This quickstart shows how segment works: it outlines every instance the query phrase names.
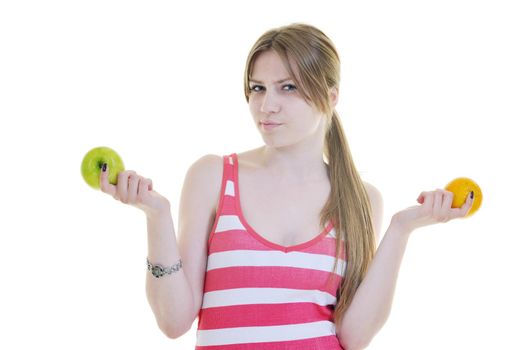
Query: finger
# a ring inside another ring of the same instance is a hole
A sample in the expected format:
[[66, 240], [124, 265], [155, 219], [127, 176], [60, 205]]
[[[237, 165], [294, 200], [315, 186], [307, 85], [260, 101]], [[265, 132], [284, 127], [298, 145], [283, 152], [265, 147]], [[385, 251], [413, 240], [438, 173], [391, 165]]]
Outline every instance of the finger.
[[101, 191], [110, 195], [114, 197], [116, 193], [117, 189], [115, 185], [111, 184], [108, 179], [109, 173], [109, 167], [106, 163], [106, 169], [105, 171], [101, 171], [99, 180], [100, 182], [100, 187]]
[[454, 194], [450, 191], [442, 190], [443, 195], [443, 199], [442, 208], [440, 216], [440, 221], [446, 222], [453, 218], [454, 218], [454, 216], [451, 210]]
[[425, 195], [429, 192], [421, 192], [421, 193], [417, 199], [417, 203], [418, 202], [421, 204], [423, 204], [425, 200]]
[[435, 218], [439, 218], [442, 213], [442, 209], [443, 195], [442, 190], [436, 189], [433, 193], [434, 197], [434, 201], [432, 209], [433, 215]]
[[132, 204], [137, 202], [136, 201], [138, 192], [138, 188], [140, 177], [135, 174], [137, 173], [132, 173], [129, 178], [128, 182], [128, 203]]
[[152, 180], [148, 178], [145, 178], [141, 183], [141, 185], [143, 185], [142, 191], [145, 193], [152, 190], [153, 189]]
[[423, 202], [422, 207], [421, 214], [427, 216], [431, 215], [433, 210], [434, 197], [433, 192], [423, 192]]
[[452, 217], [455, 218], [461, 218], [466, 216], [471, 208], [472, 207], [473, 199], [470, 198], [470, 195], [468, 195], [466, 200], [465, 202], [461, 207], [457, 208], [453, 208], [451, 209]]
[[142, 178], [139, 184], [138, 195], [138, 200], [143, 203], [149, 193], [148, 193], [152, 188], [152, 183], [151, 179], [146, 179]]
[[464, 204], [461, 206], [460, 211], [461, 216], [466, 216], [471, 208], [473, 204], [474, 199], [472, 197], [471, 199], [471, 194], [469, 194]]
[[447, 209], [450, 209], [452, 206], [452, 202], [454, 197], [454, 193], [450, 191], [444, 191], [444, 196], [443, 207]]
[[118, 174], [117, 189], [117, 195], [118, 199], [124, 203], [128, 204], [128, 184], [129, 180], [128, 180], [130, 176], [133, 171], [129, 170], [125, 171], [123, 171]]

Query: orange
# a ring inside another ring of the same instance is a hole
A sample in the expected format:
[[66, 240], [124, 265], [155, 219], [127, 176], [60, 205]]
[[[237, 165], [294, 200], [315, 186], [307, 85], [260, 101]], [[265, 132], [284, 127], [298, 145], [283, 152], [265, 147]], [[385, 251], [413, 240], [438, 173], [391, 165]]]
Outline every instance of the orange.
[[465, 202], [471, 191], [475, 192], [474, 193], [474, 200], [471, 208], [465, 217], [471, 216], [478, 210], [481, 205], [482, 201], [482, 193], [480, 188], [478, 184], [471, 179], [465, 177], [461, 177], [453, 180], [446, 185], [445, 190], [452, 192], [454, 195], [452, 204], [452, 208], [458, 208], [462, 206]]

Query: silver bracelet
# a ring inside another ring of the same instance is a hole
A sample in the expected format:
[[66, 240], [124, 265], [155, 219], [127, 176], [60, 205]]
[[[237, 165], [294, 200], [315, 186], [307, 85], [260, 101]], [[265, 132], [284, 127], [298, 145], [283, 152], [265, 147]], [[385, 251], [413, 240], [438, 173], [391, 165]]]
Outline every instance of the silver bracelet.
[[165, 267], [161, 265], [157, 264], [154, 265], [150, 263], [149, 259], [147, 257], [147, 265], [148, 271], [151, 271], [153, 275], [157, 278], [161, 277], [167, 274], [169, 275], [180, 270], [182, 267], [182, 261], [181, 259], [175, 264], [170, 267]]

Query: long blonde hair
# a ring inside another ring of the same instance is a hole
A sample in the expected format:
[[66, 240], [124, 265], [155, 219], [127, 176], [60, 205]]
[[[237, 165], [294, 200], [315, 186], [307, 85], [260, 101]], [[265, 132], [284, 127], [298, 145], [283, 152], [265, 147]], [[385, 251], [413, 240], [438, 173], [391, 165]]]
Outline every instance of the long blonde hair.
[[[331, 191], [329, 198], [322, 210], [320, 216], [321, 227], [331, 219], [336, 230], [336, 257], [339, 257], [341, 247], [343, 247], [347, 263], [342, 282], [337, 293], [337, 302], [334, 313], [334, 321], [338, 327], [368, 269], [376, 250], [376, 244], [371, 217], [371, 206], [366, 190], [353, 161], [343, 128], [337, 113], [330, 105], [330, 89], [334, 87], [339, 89], [340, 73], [340, 65], [339, 56], [332, 41], [320, 30], [308, 24], [296, 23], [268, 30], [256, 41], [247, 58], [244, 77], [244, 89], [247, 102], [250, 94], [249, 81], [255, 59], [264, 51], [273, 50], [280, 56], [290, 75], [298, 86], [298, 91], [305, 100], [312, 104], [328, 118], [323, 152], [327, 160]], [[298, 72], [299, 78], [295, 75], [290, 62], [295, 62]], [[333, 269], [335, 273], [337, 262], [336, 258]]]

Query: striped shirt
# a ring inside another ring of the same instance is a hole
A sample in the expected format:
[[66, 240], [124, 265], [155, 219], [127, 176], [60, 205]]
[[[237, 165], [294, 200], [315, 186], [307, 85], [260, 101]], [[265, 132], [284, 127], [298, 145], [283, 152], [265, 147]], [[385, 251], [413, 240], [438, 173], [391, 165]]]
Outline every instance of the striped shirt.
[[[342, 350], [336, 334], [333, 319], [334, 306], [337, 301], [336, 297], [346, 266], [343, 248], [339, 257], [336, 273], [331, 273], [335, 259], [335, 228], [330, 220], [323, 231], [310, 241], [287, 247], [270, 242], [256, 232], [246, 221], [240, 208], [237, 153], [222, 157], [224, 162], [220, 201], [215, 220], [208, 242], [208, 260], [205, 279], [203, 300], [198, 321], [196, 350], [238, 350], [242, 349], [259, 350], [294, 350], [305, 349]], [[328, 285], [328, 276], [333, 277]]]

